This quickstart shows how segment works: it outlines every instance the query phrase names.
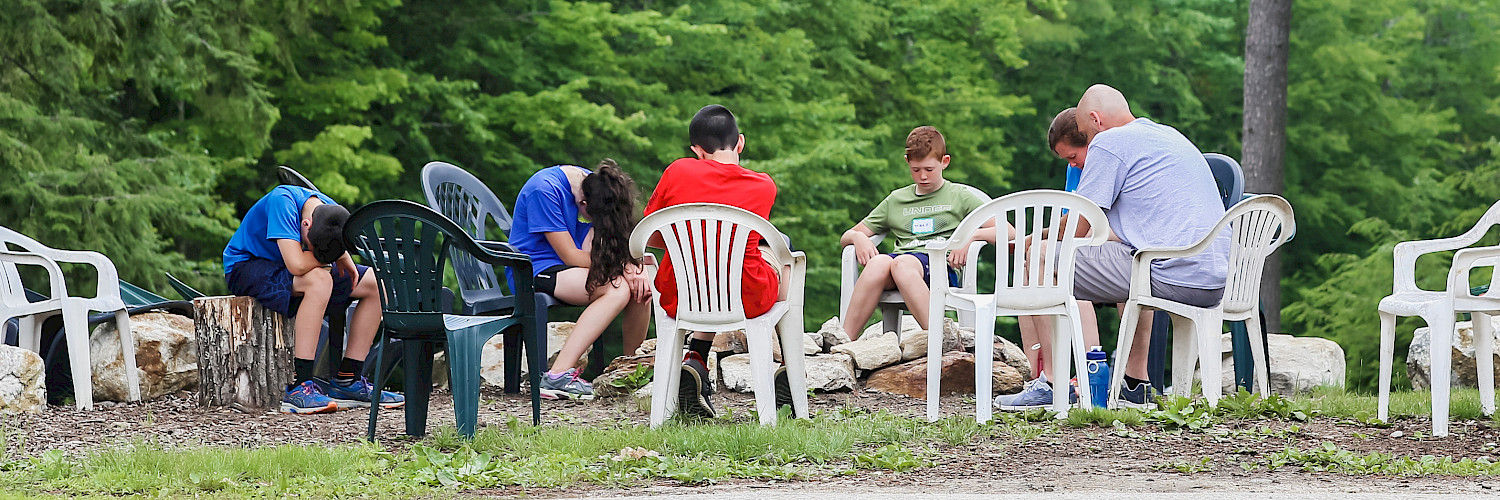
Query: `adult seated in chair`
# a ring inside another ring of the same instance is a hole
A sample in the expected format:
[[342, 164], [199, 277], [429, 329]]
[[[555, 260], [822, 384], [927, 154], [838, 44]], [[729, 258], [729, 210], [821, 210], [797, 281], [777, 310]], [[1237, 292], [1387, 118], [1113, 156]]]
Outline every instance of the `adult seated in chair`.
[[[739, 165], [745, 139], [739, 132], [734, 115], [722, 105], [709, 105], [699, 110], [689, 123], [690, 150], [695, 157], [676, 160], [666, 168], [645, 208], [646, 215], [671, 206], [689, 203], [715, 203], [740, 207], [768, 220], [778, 188], [769, 175], [747, 169]], [[783, 263], [767, 261], [771, 254], [762, 250], [762, 238], [769, 235], [751, 234], [745, 252], [742, 286], [744, 313], [747, 318], [758, 317], [771, 309], [779, 298], [779, 272]], [[693, 332], [682, 367], [678, 408], [686, 414], [709, 417], [715, 414], [710, 398], [713, 390], [705, 364], [714, 336], [714, 332]], [[668, 315], [675, 318], [678, 304], [677, 284], [673, 269], [674, 262], [669, 257], [664, 259], [654, 281], [660, 305]], [[777, 407], [790, 401], [789, 384], [783, 370], [778, 370], [775, 377]], [[661, 248], [663, 243], [659, 234], [648, 242], [650, 247]]]
[[[857, 339], [877, 306], [882, 292], [895, 289], [900, 291], [908, 309], [921, 328], [926, 331], [930, 298], [928, 257], [924, 250], [927, 243], [947, 239], [968, 214], [984, 203], [969, 187], [944, 180], [943, 173], [951, 161], [943, 135], [933, 126], [920, 126], [911, 131], [907, 137], [904, 157], [914, 184], [892, 191], [861, 221], [842, 235], [840, 245], [853, 245], [858, 262], [864, 267], [854, 285], [842, 326], [851, 340]], [[870, 237], [887, 232], [895, 238], [895, 253], [880, 254]], [[947, 278], [954, 287], [959, 286], [956, 270], [963, 266], [964, 252], [955, 252], [949, 256], [953, 266]]]
[[[1094, 85], [1087, 90], [1077, 108], [1078, 127], [1089, 140], [1077, 192], [1104, 209], [1110, 224], [1110, 243], [1077, 251], [1074, 294], [1077, 299], [1094, 302], [1119, 303], [1128, 300], [1134, 248], [1183, 247], [1197, 242], [1213, 229], [1225, 211], [1209, 168], [1198, 148], [1175, 128], [1133, 116], [1123, 94], [1108, 85]], [[1153, 262], [1152, 295], [1207, 308], [1220, 302], [1228, 271], [1229, 232], [1220, 233], [1210, 250], [1196, 256]], [[1141, 407], [1152, 403], [1145, 356], [1131, 357], [1124, 368], [1125, 382], [1122, 405]], [[1043, 321], [1021, 321], [1024, 338], [1051, 338], [1050, 323]], [[1132, 351], [1145, 353], [1151, 335], [1135, 335]], [[1090, 230], [1086, 220], [1069, 229], [1082, 236]], [[1050, 391], [1050, 387], [1040, 384], [1027, 389]]]
[[585, 307], [549, 371], [542, 377], [540, 391], [543, 398], [593, 399], [592, 384], [579, 378], [579, 371], [575, 368], [584, 350], [594, 343], [616, 316], [624, 314], [624, 352], [632, 354], [645, 338], [650, 318], [650, 268], [630, 258], [629, 237], [635, 225], [636, 203], [635, 184], [612, 159], [604, 159], [594, 171], [570, 165], [548, 167], [535, 173], [518, 192], [509, 240], [516, 250], [531, 257], [536, 288], [566, 303]]
[[[283, 396], [282, 413], [318, 413], [369, 406], [377, 389], [359, 374], [382, 319], [376, 279], [368, 267], [355, 265], [343, 246], [342, 232], [350, 213], [327, 196], [307, 188], [281, 184], [251, 206], [222, 254], [229, 293], [255, 297], [263, 307], [294, 319], [294, 367], [296, 379]], [[360, 300], [349, 326], [346, 348], [335, 377], [330, 382], [313, 378], [318, 341], [324, 316], [343, 315], [354, 298]], [[404, 396], [380, 390], [379, 403], [387, 409], [404, 405]]]

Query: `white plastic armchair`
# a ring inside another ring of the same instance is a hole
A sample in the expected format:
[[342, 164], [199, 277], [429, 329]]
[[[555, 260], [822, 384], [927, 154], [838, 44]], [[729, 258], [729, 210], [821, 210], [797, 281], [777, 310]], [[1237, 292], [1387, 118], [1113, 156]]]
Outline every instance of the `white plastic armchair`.
[[[933, 280], [929, 324], [941, 324], [945, 308], [976, 310], [975, 364], [976, 420], [987, 423], [991, 416], [994, 326], [996, 316], [1056, 315], [1061, 319], [1053, 333], [1053, 359], [1049, 361], [1055, 368], [1053, 409], [1061, 416], [1066, 416], [1070, 366], [1067, 355], [1071, 350], [1078, 367], [1084, 366], [1083, 332], [1073, 291], [1075, 249], [1081, 246], [1097, 246], [1107, 241], [1108, 231], [1092, 230], [1087, 237], [1076, 237], [1073, 230], [1059, 230], [1065, 216], [1075, 228], [1077, 218], [1082, 217], [1094, 228], [1108, 228], [1108, 222], [1101, 208], [1082, 196], [1057, 190], [1036, 190], [1010, 194], [986, 203], [965, 218], [948, 241], [930, 243], [927, 248], [932, 276], [944, 276], [947, 271], [947, 254], [964, 250], [963, 243], [987, 222], [993, 220], [997, 229], [995, 293], [987, 294], [951, 289], [945, 280]], [[940, 385], [941, 356], [928, 356], [927, 373], [927, 417], [931, 422], [937, 420]], [[999, 242], [1005, 237], [1007, 224], [1014, 226], [1018, 240], [1032, 233], [1034, 243], [1014, 245]], [[942, 335], [929, 335], [929, 353], [941, 353]], [[1080, 384], [1080, 400], [1087, 409], [1090, 399], [1087, 384]]]
[[[858, 278], [861, 269], [856, 258], [853, 245], [845, 245], [842, 250], [840, 285], [840, 296], [839, 319], [846, 318], [848, 308], [853, 292], [854, 285]], [[882, 331], [901, 333], [900, 323], [901, 311], [906, 309], [905, 300], [898, 290], [886, 290], [878, 297], [877, 307], [882, 313]], [[959, 291], [972, 293], [976, 290], [978, 261], [979, 252], [986, 243], [981, 241], [972, 243], [968, 249], [968, 257], [961, 273]], [[975, 311], [961, 309], [957, 311], [959, 326], [975, 328]], [[990, 197], [982, 191], [971, 186], [964, 186], [982, 200], [989, 201]], [[871, 236], [871, 240], [877, 247], [883, 241], [886, 235], [882, 233]]]
[[[118, 274], [110, 259], [96, 252], [60, 250], [51, 248], [13, 230], [0, 226], [0, 272], [4, 290], [0, 290], [0, 324], [12, 317], [19, 318], [20, 347], [40, 353], [41, 327], [47, 317], [62, 313], [77, 408], [88, 409], [93, 407], [88, 318], [89, 311], [114, 312], [121, 343], [129, 400], [140, 400], [140, 388], [136, 369], [134, 344], [127, 307], [120, 296]], [[92, 265], [97, 271], [98, 277], [95, 297], [69, 297], [58, 262]], [[48, 271], [51, 294], [48, 299], [37, 302], [27, 302], [15, 264], [41, 266]], [[20, 251], [9, 250], [11, 246], [20, 247]]]
[[[1258, 313], [1260, 284], [1265, 259], [1295, 234], [1294, 212], [1287, 200], [1275, 195], [1257, 195], [1234, 205], [1205, 236], [1193, 245], [1177, 248], [1140, 249], [1135, 253], [1129, 298], [1126, 303], [1116, 353], [1117, 367], [1127, 366], [1136, 325], [1144, 308], [1170, 313], [1173, 324], [1173, 389], [1178, 395], [1189, 396], [1195, 363], [1201, 365], [1203, 396], [1214, 407], [1221, 395], [1222, 357], [1220, 337], [1223, 321], [1244, 321], [1250, 337], [1251, 353], [1255, 366], [1264, 366], [1265, 356]], [[1151, 292], [1152, 261], [1193, 256], [1208, 250], [1227, 227], [1231, 232], [1228, 272], [1222, 300], [1215, 307], [1198, 307], [1153, 296]], [[1124, 369], [1116, 369], [1112, 375], [1109, 405], [1114, 408], [1123, 383]], [[1257, 389], [1264, 395], [1269, 391], [1268, 376], [1264, 370], [1256, 370]]]
[[[660, 305], [660, 293], [653, 293], [658, 345], [656, 356], [650, 425], [657, 428], [675, 411], [681, 370], [685, 331], [721, 332], [743, 330], [747, 334], [757, 412], [763, 425], [775, 425], [777, 416], [774, 400], [774, 361], [771, 342], [778, 332], [789, 379], [795, 416], [806, 419], [808, 414], [803, 347], [803, 295], [806, 267], [806, 254], [791, 251], [772, 224], [752, 212], [726, 205], [695, 203], [668, 207], [651, 214], [638, 223], [631, 236], [630, 247], [633, 257], [643, 259], [650, 236], [660, 234], [673, 268], [679, 298], [676, 318], [669, 317]], [[767, 312], [755, 318], [746, 318], [741, 291], [746, 246], [750, 232], [758, 233], [783, 264], [780, 278], [787, 293]]]
[[[1500, 202], [1496, 202], [1480, 219], [1473, 228], [1459, 236], [1441, 239], [1401, 242], [1394, 247], [1393, 293], [1380, 301], [1378, 308], [1381, 325], [1380, 373], [1377, 418], [1384, 421], [1388, 418], [1390, 382], [1394, 350], [1395, 321], [1397, 316], [1421, 316], [1430, 328], [1433, 436], [1448, 435], [1451, 364], [1451, 351], [1455, 313], [1473, 313], [1474, 342], [1482, 411], [1489, 416], [1495, 411], [1493, 372], [1493, 328], [1490, 317], [1500, 314], [1500, 297], [1471, 295], [1468, 283], [1470, 272], [1477, 268], [1500, 265], [1500, 246], [1465, 248], [1478, 242], [1492, 226], [1500, 224]], [[1422, 254], [1457, 250], [1448, 274], [1445, 291], [1427, 291], [1418, 287], [1415, 278], [1415, 263]], [[1500, 273], [1494, 273], [1490, 290], [1500, 290]]]

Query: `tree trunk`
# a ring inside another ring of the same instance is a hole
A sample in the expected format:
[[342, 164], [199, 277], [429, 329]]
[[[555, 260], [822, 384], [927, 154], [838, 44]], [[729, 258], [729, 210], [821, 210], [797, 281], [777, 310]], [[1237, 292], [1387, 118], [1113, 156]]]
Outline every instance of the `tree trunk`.
[[[1292, 0], [1250, 0], [1245, 54], [1243, 143], [1242, 162], [1246, 178], [1246, 192], [1284, 195], [1284, 156], [1286, 137], [1287, 66], [1289, 54], [1289, 35]], [[1280, 288], [1281, 266], [1279, 254], [1272, 254], [1266, 262], [1262, 281], [1261, 296], [1266, 312], [1265, 331], [1280, 331]]]
[[294, 380], [293, 357], [294, 328], [290, 319], [262, 307], [253, 297], [244, 296], [204, 297], [193, 300], [199, 359], [199, 406], [235, 406], [260, 409], [278, 408], [286, 386]]

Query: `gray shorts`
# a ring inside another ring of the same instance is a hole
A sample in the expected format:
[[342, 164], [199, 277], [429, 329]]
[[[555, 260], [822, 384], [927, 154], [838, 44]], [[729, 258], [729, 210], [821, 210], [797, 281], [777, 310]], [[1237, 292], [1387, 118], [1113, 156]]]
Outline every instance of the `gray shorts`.
[[[1132, 249], [1123, 243], [1116, 241], [1109, 241], [1097, 247], [1087, 246], [1077, 248], [1075, 257], [1074, 295], [1077, 299], [1106, 304], [1126, 302], [1129, 295], [1133, 260]], [[1174, 285], [1161, 282], [1152, 278], [1151, 291], [1153, 296], [1185, 304], [1201, 307], [1213, 307], [1221, 301], [1224, 289], [1220, 288], [1209, 290]]]

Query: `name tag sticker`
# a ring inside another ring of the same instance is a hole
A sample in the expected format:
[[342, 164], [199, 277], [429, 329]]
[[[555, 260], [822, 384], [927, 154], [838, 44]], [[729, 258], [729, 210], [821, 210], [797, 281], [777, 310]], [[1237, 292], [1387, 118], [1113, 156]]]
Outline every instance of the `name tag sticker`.
[[912, 233], [917, 235], [934, 233], [935, 229], [935, 223], [933, 218], [918, 218], [912, 220]]

